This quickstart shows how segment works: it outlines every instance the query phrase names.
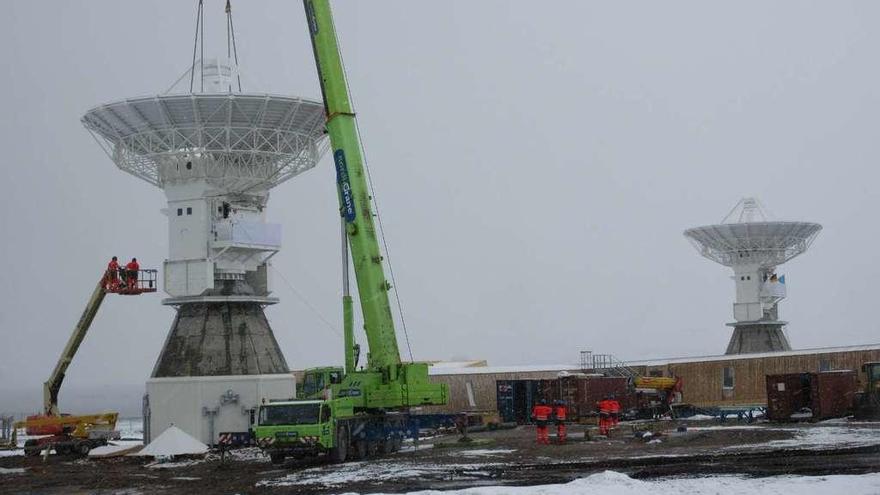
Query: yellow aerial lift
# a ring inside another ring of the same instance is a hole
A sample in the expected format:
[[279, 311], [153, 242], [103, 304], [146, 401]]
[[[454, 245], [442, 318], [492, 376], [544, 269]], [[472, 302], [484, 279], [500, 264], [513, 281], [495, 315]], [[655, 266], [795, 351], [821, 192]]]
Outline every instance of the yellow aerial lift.
[[157, 270], [119, 270], [106, 270], [94, 290], [64, 349], [49, 378], [43, 385], [43, 414], [28, 416], [25, 420], [14, 423], [10, 443], [14, 448], [17, 444], [17, 430], [24, 427], [27, 434], [42, 437], [26, 440], [24, 447], [25, 455], [34, 456], [47, 449], [53, 449], [59, 454], [77, 453], [84, 455], [96, 446], [105, 445], [114, 434], [118, 413], [114, 412], [84, 415], [71, 415], [61, 414], [58, 408], [58, 395], [67, 370], [100, 308], [106, 294], [137, 295], [157, 291]]

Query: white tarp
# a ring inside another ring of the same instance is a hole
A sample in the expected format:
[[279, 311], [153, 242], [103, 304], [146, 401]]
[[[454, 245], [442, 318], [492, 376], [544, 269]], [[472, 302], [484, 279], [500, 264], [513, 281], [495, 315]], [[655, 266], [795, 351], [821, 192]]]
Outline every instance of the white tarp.
[[143, 445], [133, 444], [124, 444], [122, 445], [107, 445], [94, 448], [90, 450], [88, 457], [93, 458], [114, 457], [129, 454], [142, 449]]
[[208, 446], [198, 440], [182, 430], [172, 425], [154, 440], [140, 451], [129, 455], [164, 457], [192, 454], [201, 454], [205, 453], [209, 450]]

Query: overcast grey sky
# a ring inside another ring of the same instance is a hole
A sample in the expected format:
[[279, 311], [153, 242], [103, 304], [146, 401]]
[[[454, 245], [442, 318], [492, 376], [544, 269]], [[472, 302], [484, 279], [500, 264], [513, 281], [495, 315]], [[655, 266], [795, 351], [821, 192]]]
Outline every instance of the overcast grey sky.
[[[880, 35], [878, 2], [711, 2], [339, 1], [333, 6], [416, 359], [482, 358], [493, 364], [576, 362], [579, 350], [590, 349], [627, 359], [723, 353], [729, 336], [734, 288], [726, 269], [698, 256], [681, 234], [687, 227], [718, 222], [742, 196], [757, 195], [779, 219], [818, 221], [825, 228], [809, 252], [783, 267], [790, 293], [780, 310], [795, 348], [879, 342], [876, 305], [880, 141], [877, 134]], [[160, 267], [167, 250], [163, 192], [116, 169], [78, 122], [85, 110], [107, 101], [163, 92], [190, 63], [195, 1], [73, 1], [5, 1], [0, 23], [2, 194], [0, 198], [0, 390], [32, 388], [36, 396], [110, 255], [137, 256], [145, 267]], [[284, 246], [273, 265], [323, 315], [341, 327], [337, 210], [333, 169], [326, 158], [313, 170], [273, 190], [269, 218], [284, 225]], [[70, 387], [143, 382], [149, 374], [174, 316], [157, 295], [108, 298], [67, 376]], [[237, 40], [248, 90], [320, 97], [300, 1], [234, 1]], [[290, 365], [295, 368], [341, 362], [341, 339], [276, 276], [275, 293], [283, 302], [266, 310]], [[207, 54], [225, 54], [223, 0], [206, 0]]]

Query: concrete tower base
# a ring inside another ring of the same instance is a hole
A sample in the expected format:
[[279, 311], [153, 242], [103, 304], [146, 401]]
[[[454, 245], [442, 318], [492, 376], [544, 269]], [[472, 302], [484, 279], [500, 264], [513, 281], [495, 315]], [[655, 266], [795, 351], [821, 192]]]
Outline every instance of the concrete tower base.
[[787, 337], [783, 331], [784, 323], [745, 324], [735, 325], [733, 334], [730, 340], [725, 355], [782, 351], [788, 351], [792, 349]]
[[[207, 444], [215, 446], [221, 433], [235, 433], [246, 437], [256, 409], [261, 403], [274, 399], [292, 399], [295, 395], [295, 380], [281, 351], [260, 303], [252, 301], [192, 302], [178, 305], [176, 316], [147, 386], [147, 394], [144, 399], [145, 441], [149, 442], [173, 424]], [[236, 294], [221, 293], [208, 296], [232, 296]]]
[[288, 365], [275, 338], [261, 305], [255, 302], [208, 302], [181, 304], [177, 310], [177, 315], [152, 373], [152, 378], [175, 377], [285, 374], [289, 373]]

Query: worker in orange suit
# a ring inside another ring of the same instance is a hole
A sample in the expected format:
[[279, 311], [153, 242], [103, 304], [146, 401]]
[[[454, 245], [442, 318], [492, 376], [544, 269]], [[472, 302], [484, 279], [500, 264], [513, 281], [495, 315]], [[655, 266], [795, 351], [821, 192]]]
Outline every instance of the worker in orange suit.
[[554, 403], [553, 413], [557, 429], [557, 439], [560, 444], [564, 444], [566, 441], [566, 433], [567, 407], [564, 401], [559, 400]]
[[612, 396], [609, 402], [610, 413], [611, 427], [616, 428], [618, 425], [620, 417], [620, 413], [621, 407], [619, 402]]
[[549, 444], [548, 423], [553, 412], [552, 408], [548, 406], [546, 400], [541, 399], [533, 408], [532, 413], [532, 418], [536, 424], [536, 442], [540, 444]]
[[599, 434], [607, 436], [611, 425], [610, 414], [611, 416], [611, 408], [610, 399], [606, 398], [596, 404], [599, 414]]
[[139, 265], [136, 258], [132, 258], [132, 259], [126, 266], [126, 277], [129, 289], [135, 289], [137, 286], [138, 275], [139, 269]]
[[109, 290], [113, 290], [119, 287], [119, 268], [118, 258], [114, 255], [111, 260], [108, 264], [107, 271], [105, 275], [105, 279], [104, 288]]

